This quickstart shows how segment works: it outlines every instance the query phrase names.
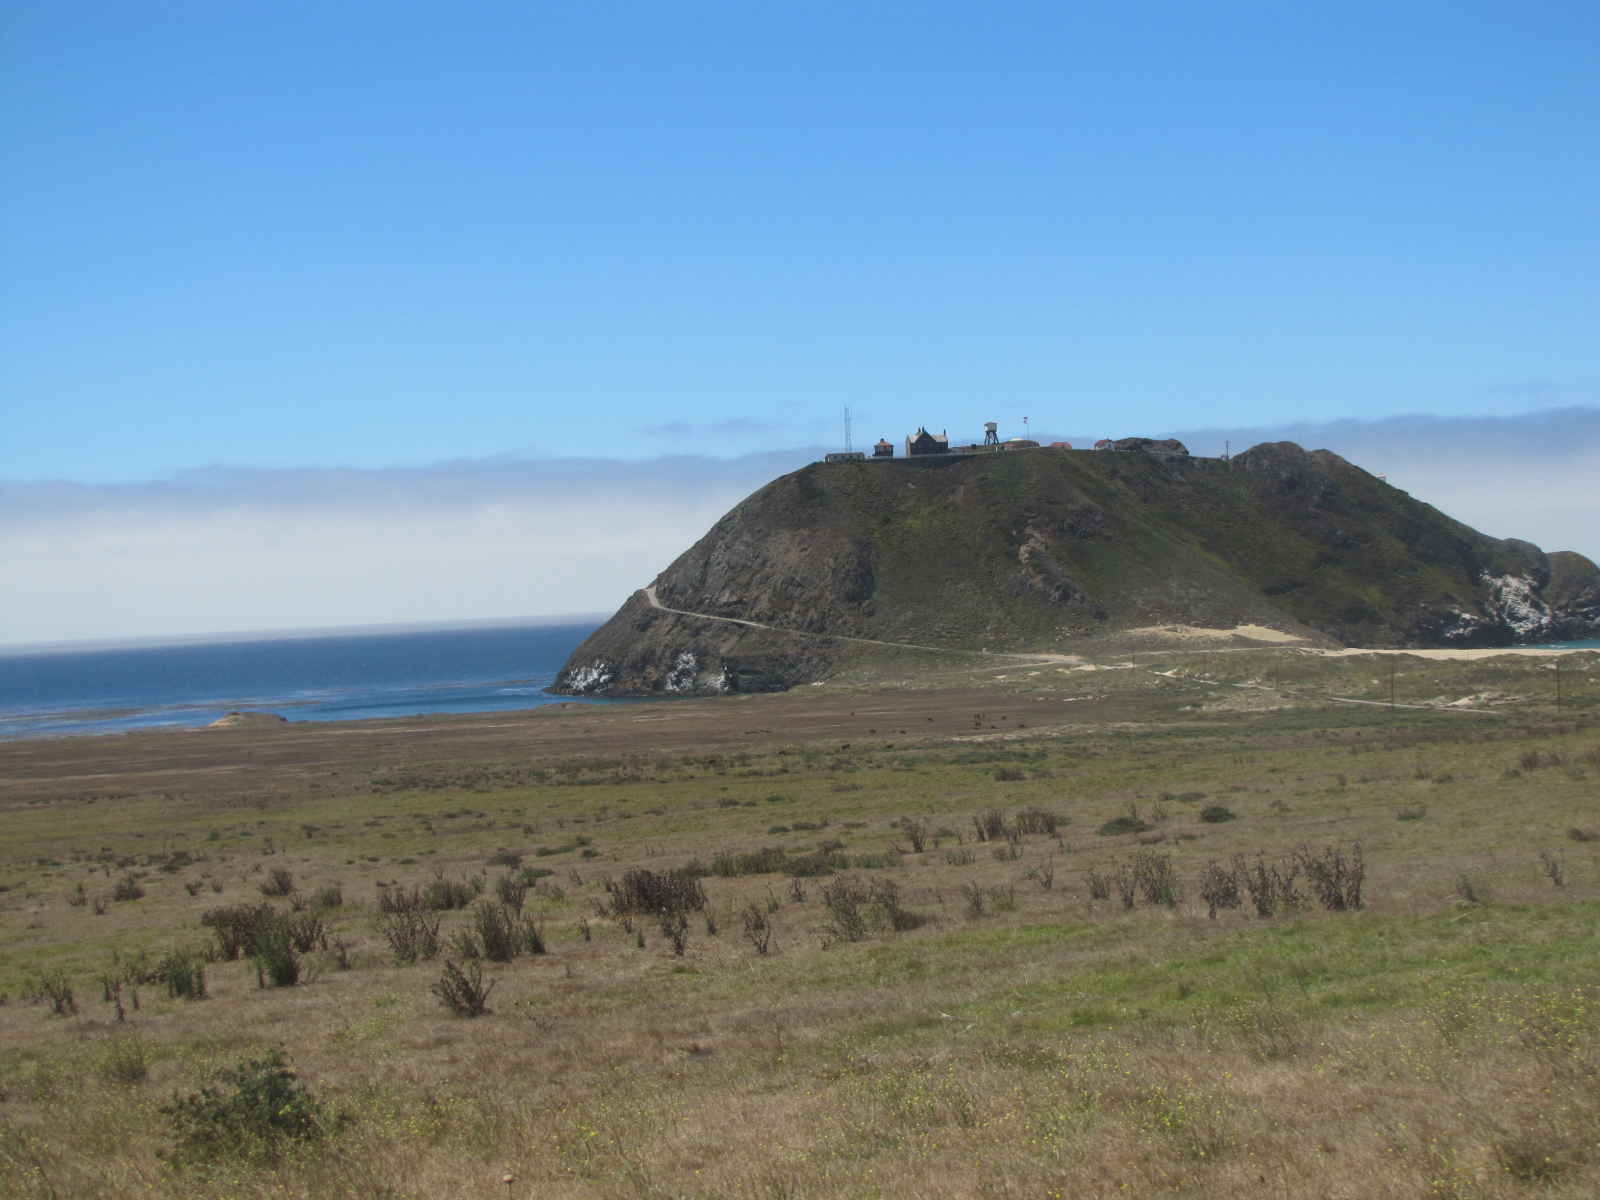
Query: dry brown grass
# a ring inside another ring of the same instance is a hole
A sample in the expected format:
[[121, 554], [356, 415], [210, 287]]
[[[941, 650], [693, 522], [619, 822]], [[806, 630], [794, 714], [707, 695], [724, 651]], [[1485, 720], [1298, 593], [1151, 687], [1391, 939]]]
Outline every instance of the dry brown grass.
[[[1129, 730], [1117, 699], [1101, 724], [1076, 703], [1071, 727], [1035, 719], [1011, 742], [974, 741], [970, 695], [942, 733], [840, 736], [826, 720], [820, 737], [753, 738], [713, 759], [641, 743], [621, 761], [543, 755], [544, 783], [482, 784], [483, 759], [458, 739], [414, 748], [425, 787], [372, 789], [384, 765], [325, 756], [254, 780], [256, 800], [133, 783], [123, 800], [84, 802], [69, 747], [55, 747], [60, 783], [38, 770], [4, 812], [0, 1043], [0, 1192], [28, 1197], [149, 1195], [463, 1197], [515, 1196], [1166, 1195], [1585, 1197], [1600, 1191], [1600, 933], [1600, 849], [1564, 838], [1565, 828], [1593, 826], [1594, 728], [1498, 723], [1492, 732], [1432, 715], [1392, 727], [1382, 713], [1297, 711], [1215, 717], [1171, 711]], [[928, 848], [854, 876], [892, 880], [926, 927], [842, 945], [829, 937], [817, 879], [797, 903], [784, 878], [705, 879], [718, 937], [693, 920], [680, 958], [652, 920], [600, 920], [605, 876], [779, 844], [797, 852], [837, 838], [846, 854], [882, 854], [910, 815], [928, 822]], [[443, 963], [395, 967], [374, 925], [377, 885], [503, 871], [488, 860], [506, 848], [555, 871], [526, 902], [543, 920], [550, 954], [484, 966], [497, 985], [482, 1020], [454, 1019], [428, 991]], [[173, 1001], [151, 983], [120, 1025], [94, 982], [113, 955], [200, 941], [206, 908], [262, 900], [259, 883], [273, 867], [289, 870], [302, 893], [338, 882], [346, 903], [327, 915], [353, 966], [341, 971], [333, 951], [308, 955], [309, 982], [262, 991], [248, 962], [211, 964], [205, 1001]], [[221, 1163], [212, 1174], [175, 1173], [157, 1157], [172, 1135], [159, 1106], [262, 1047], [282, 1045], [312, 1091], [354, 1118], [333, 1141], [268, 1170]], [[1193, 884], [1206, 862], [1361, 840], [1369, 867], [1364, 912], [1207, 916]], [[1175, 909], [1090, 899], [1085, 873], [1113, 869], [1141, 850], [1170, 855], [1187, 894]], [[971, 814], [1035, 805], [1063, 815], [1060, 837], [973, 845]], [[34, 972], [63, 969], [75, 984], [80, 1013], [63, 1019], [20, 997]], [[133, 870], [147, 895], [95, 911], [69, 902], [79, 881], [91, 892]], [[910, 712], [892, 695], [845, 698], [878, 730], [913, 728]], [[969, 918], [961, 887], [1013, 888], [1017, 908]], [[741, 909], [772, 909], [772, 953], [762, 958], [740, 934]], [[1155, 823], [1144, 839], [1093, 834], [1131, 804]], [[1551, 886], [1539, 850], [1562, 854], [1566, 886]], [[181, 847], [199, 860], [168, 874], [154, 862]], [[1489, 902], [1464, 905], [1455, 881], [1465, 873]], [[1198, 819], [1211, 802], [1239, 814], [1224, 825]], [[1048, 862], [1056, 874], [1047, 890], [1026, 873]], [[1402, 805], [1424, 805], [1422, 820], [1396, 820]], [[983, 712], [1017, 722], [993, 697]]]

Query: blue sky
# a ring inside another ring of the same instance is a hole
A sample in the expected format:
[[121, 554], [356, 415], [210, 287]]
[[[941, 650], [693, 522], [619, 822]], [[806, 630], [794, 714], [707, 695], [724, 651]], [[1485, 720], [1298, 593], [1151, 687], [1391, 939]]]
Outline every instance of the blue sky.
[[848, 404], [861, 441], [928, 425], [975, 437], [986, 419], [1074, 437], [1382, 420], [1401, 414], [1489, 418], [1600, 405], [1600, 160], [1593, 148], [1600, 117], [1600, 9], [1591, 4], [798, 4], [10, 2], [0, 12], [0, 145], [9, 186], [0, 219], [0, 483], [110, 488], [213, 471], [413, 471], [443, 463], [756, 455], [835, 442]]

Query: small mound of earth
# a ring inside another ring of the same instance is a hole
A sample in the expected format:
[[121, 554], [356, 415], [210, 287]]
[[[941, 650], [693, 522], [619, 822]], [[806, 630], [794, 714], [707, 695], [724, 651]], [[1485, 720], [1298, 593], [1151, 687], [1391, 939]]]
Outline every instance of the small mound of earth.
[[277, 727], [288, 723], [286, 718], [280, 715], [263, 712], [252, 712], [232, 711], [205, 727], [210, 729], [225, 728], [268, 728]]

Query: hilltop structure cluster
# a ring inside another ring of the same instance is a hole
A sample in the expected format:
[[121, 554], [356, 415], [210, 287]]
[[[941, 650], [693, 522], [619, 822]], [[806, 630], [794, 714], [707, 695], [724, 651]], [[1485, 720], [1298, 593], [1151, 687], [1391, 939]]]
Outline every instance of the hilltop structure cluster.
[[[946, 429], [935, 435], [922, 425], [904, 439], [904, 458], [915, 458], [957, 455], [973, 455], [1024, 449], [1045, 449], [1071, 451], [1075, 449], [1071, 442], [1055, 441], [1045, 445], [1037, 441], [1022, 437], [1000, 440], [997, 422], [989, 421], [984, 426], [983, 442], [952, 446]], [[1160, 440], [1138, 437], [1116, 439], [1104, 438], [1093, 443], [1093, 451], [1137, 451], [1167, 458], [1190, 458], [1187, 447], [1175, 439]], [[896, 446], [886, 438], [880, 438], [873, 446], [870, 461], [887, 461], [896, 459]], [[869, 461], [866, 451], [847, 450], [825, 454], [826, 463]]]

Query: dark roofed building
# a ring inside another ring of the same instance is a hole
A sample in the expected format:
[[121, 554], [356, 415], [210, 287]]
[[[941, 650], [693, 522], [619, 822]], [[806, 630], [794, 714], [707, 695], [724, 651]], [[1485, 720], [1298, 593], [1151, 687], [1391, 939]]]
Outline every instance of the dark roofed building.
[[873, 452], [873, 457], [894, 457], [894, 449], [893, 444], [886, 439], [881, 439], [874, 445]]
[[931, 434], [923, 427], [919, 427], [917, 431], [906, 439], [906, 452], [908, 456], [923, 456], [949, 453], [948, 439], [946, 434], [936, 435]]

